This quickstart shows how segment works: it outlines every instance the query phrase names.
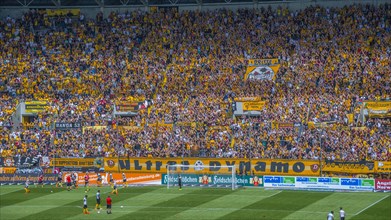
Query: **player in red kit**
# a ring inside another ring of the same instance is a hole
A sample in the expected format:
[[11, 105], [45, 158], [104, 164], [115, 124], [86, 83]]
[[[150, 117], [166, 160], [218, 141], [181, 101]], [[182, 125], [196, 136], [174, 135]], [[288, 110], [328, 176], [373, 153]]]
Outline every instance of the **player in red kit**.
[[107, 208], [107, 214], [112, 214], [111, 210], [112, 206], [111, 208], [112, 204], [112, 200], [110, 196], [108, 196], [106, 200]]
[[72, 184], [71, 179], [71, 175], [67, 175], [66, 179], [67, 185], [67, 190], [70, 191], [71, 189]]
[[88, 186], [89, 182], [89, 175], [87, 172], [84, 178], [85, 182], [85, 193], [87, 193], [90, 189], [89, 188], [89, 184]]

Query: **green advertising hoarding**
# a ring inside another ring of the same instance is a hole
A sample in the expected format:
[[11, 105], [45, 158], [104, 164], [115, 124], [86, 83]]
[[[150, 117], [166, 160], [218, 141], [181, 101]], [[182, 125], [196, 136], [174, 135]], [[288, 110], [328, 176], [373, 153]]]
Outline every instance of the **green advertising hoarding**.
[[373, 179], [362, 179], [361, 182], [361, 186], [370, 186], [374, 187], [375, 185], [375, 180]]

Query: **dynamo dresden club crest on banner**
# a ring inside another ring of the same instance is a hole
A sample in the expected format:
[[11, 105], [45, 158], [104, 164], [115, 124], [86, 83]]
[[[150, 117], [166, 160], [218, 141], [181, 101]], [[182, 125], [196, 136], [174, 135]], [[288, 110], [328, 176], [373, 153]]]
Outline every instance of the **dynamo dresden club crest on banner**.
[[275, 77], [279, 68], [280, 68], [280, 64], [279, 59], [250, 59], [249, 61], [248, 59], [248, 64], [246, 69], [245, 80], [274, 80]]

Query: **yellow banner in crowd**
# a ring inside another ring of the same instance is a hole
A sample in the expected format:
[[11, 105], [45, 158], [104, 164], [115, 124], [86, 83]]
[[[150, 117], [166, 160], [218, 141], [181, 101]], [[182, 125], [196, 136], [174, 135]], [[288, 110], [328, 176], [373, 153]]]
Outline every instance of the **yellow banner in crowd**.
[[[245, 171], [249, 173], [253, 171], [256, 175], [292, 175], [313, 176], [317, 176], [320, 174], [319, 167], [319, 161], [312, 161], [261, 159], [254, 159], [250, 161], [245, 159], [236, 159], [194, 158], [186, 158], [183, 160], [180, 158], [126, 158], [104, 158], [104, 166], [105, 172], [142, 172], [167, 173], [167, 165], [172, 164], [194, 165], [194, 169], [188, 167], [180, 172], [197, 173], [231, 173], [227, 167], [224, 168], [220, 166], [230, 166], [235, 165], [238, 173]], [[204, 169], [204, 165], [210, 166]]]
[[15, 167], [0, 167], [0, 174], [14, 174], [16, 172], [17, 168]]
[[44, 111], [48, 104], [47, 101], [26, 101], [25, 104], [25, 112], [28, 113], [36, 113]]
[[78, 167], [94, 167], [95, 165], [94, 166], [95, 159], [93, 158], [58, 158], [50, 160], [50, 166], [63, 167], [67, 166]]
[[118, 126], [118, 129], [121, 130], [128, 130], [137, 131], [141, 131], [142, 129], [142, 127], [136, 126]]
[[84, 134], [85, 130], [93, 130], [97, 131], [106, 129], [108, 127], [106, 126], [84, 126], [83, 125], [82, 130]]
[[254, 102], [261, 101], [261, 97], [236, 97], [235, 96], [234, 101], [239, 102]]
[[366, 161], [360, 162], [351, 162], [327, 161], [323, 163], [322, 171], [328, 172], [345, 173], [355, 173], [359, 174], [368, 173], [374, 173], [374, 163], [372, 162], [364, 162]]
[[117, 103], [116, 104], [116, 111], [121, 112], [135, 112], [139, 110], [139, 102], [134, 101], [132, 102], [122, 101]]
[[391, 101], [365, 101], [364, 104], [365, 107], [369, 109], [378, 110], [390, 110], [391, 108]]
[[279, 59], [275, 58], [271, 59], [252, 59], [248, 60], [248, 65], [246, 69], [245, 77], [244, 78], [245, 80], [249, 79], [262, 80], [273, 80], [275, 77], [280, 67], [280, 63]]
[[182, 127], [196, 127], [196, 123], [192, 122], [177, 122], [176, 125]]
[[258, 111], [262, 110], [265, 106], [266, 105], [266, 101], [258, 101], [254, 102], [242, 102], [243, 111]]
[[374, 167], [375, 171], [375, 172], [382, 173], [391, 173], [391, 161], [375, 161]]
[[75, 16], [79, 16], [80, 14], [80, 9], [46, 9], [46, 14], [49, 16], [64, 16], [68, 15]]
[[346, 114], [346, 115], [348, 119], [348, 123], [350, 124], [354, 122], [354, 114]]
[[290, 128], [293, 128], [294, 127], [294, 123], [292, 122], [279, 122], [273, 121], [271, 124], [272, 129]]
[[368, 113], [370, 117], [391, 117], [391, 101], [368, 101], [364, 102], [364, 108], [368, 109]]

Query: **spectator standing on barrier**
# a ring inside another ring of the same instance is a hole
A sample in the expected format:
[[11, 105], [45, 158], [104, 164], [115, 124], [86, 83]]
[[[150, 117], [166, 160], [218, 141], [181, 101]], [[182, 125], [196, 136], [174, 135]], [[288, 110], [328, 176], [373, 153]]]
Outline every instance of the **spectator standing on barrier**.
[[345, 220], [345, 212], [341, 206], [340, 208], [340, 213], [339, 211], [340, 215], [340, 220]]

